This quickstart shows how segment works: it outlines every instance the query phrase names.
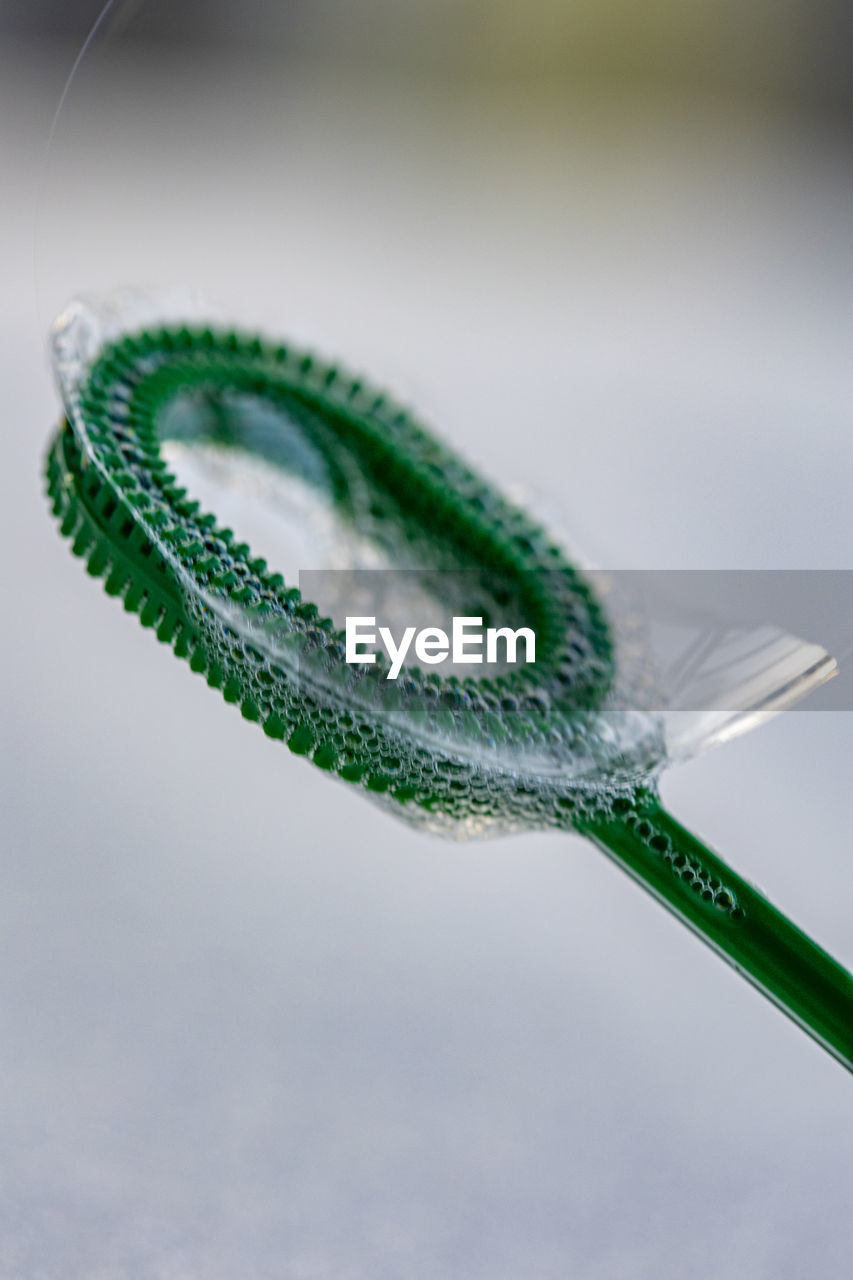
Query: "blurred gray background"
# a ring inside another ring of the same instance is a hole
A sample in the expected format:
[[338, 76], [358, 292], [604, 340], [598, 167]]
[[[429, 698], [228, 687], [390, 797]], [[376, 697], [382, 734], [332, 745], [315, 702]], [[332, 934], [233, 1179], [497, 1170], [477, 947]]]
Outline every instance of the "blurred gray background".
[[[569, 80], [708, 89], [795, 104], [799, 108], [850, 113], [853, 103], [849, 59], [853, 30], [853, 11], [841, 0], [647, 0], [640, 5], [626, 0], [531, 0], [526, 5], [503, 0], [361, 0], [347, 6], [336, 0], [256, 0], [247, 7], [224, 0], [134, 0], [117, 6], [119, 21], [137, 42], [190, 45], [198, 49], [275, 47], [289, 62], [312, 56], [423, 70], [442, 78], [459, 76], [520, 81], [551, 79], [564, 86]], [[93, 0], [5, 0], [0, 16], [3, 31], [41, 44], [61, 36], [77, 42], [104, 7]]]
[[[59, 411], [43, 348], [47, 326], [69, 296], [127, 285], [188, 285], [222, 313], [340, 356], [405, 397], [490, 476], [520, 492], [597, 563], [614, 568], [851, 568], [853, 169], [849, 6], [793, 0], [485, 3], [479, 0], [117, 4], [73, 78], [46, 155], [53, 110], [98, 5], [0, 4], [0, 141], [4, 182], [0, 367], [5, 592], [0, 951], [0, 1273], [2, 1280], [294, 1277], [750, 1280], [849, 1276], [853, 1093], [848, 1076], [580, 839], [533, 833], [483, 845], [446, 845], [415, 834], [246, 725], [87, 579], [54, 530], [41, 491], [41, 455]], [[848, 965], [853, 962], [848, 806], [853, 715], [802, 711], [666, 776], [666, 802]]]

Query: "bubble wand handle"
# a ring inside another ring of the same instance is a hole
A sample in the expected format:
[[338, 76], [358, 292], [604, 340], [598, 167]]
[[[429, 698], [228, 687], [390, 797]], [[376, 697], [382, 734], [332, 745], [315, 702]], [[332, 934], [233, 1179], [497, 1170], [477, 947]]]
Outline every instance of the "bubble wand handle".
[[853, 1071], [853, 976], [775, 908], [756, 887], [737, 875], [713, 852], [665, 811], [653, 791], [642, 791], [635, 806], [609, 820], [585, 824], [582, 829], [589, 838], [846, 1068]]

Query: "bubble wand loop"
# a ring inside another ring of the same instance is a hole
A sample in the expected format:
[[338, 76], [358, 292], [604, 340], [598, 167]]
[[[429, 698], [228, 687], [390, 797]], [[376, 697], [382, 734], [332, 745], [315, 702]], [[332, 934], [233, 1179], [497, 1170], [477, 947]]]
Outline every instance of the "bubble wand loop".
[[[73, 550], [123, 605], [272, 737], [409, 816], [435, 826], [573, 829], [597, 845], [848, 1069], [853, 1069], [853, 978], [661, 807], [654, 781], [661, 759], [655, 724], [607, 716], [616, 655], [606, 615], [590, 586], [534, 522], [503, 499], [410, 415], [364, 384], [298, 351], [229, 332], [182, 328], [154, 329], [121, 338], [95, 353], [75, 355], [80, 317], [59, 329], [54, 347], [68, 415], [49, 449], [46, 471], [52, 505]], [[434, 564], [477, 573], [486, 592], [498, 582], [515, 596], [537, 629], [537, 663], [487, 680], [443, 678], [406, 668], [399, 687], [384, 681], [381, 666], [356, 668], [345, 664], [340, 631], [179, 487], [160, 451], [167, 436], [238, 450], [287, 472], [309, 448], [326, 463], [330, 497], [342, 519], [392, 552], [401, 546], [432, 550]], [[369, 519], [356, 499], [356, 490], [369, 495]]]

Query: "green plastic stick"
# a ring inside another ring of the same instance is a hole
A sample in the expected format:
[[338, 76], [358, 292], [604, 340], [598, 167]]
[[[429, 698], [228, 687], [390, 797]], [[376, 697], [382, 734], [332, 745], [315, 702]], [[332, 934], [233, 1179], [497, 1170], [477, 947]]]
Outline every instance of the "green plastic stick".
[[853, 977], [769, 902], [755, 886], [742, 879], [726, 863], [664, 810], [654, 791], [637, 797], [637, 808], [626, 821], [593, 823], [583, 830], [609, 856], [849, 1070], [853, 1068]]

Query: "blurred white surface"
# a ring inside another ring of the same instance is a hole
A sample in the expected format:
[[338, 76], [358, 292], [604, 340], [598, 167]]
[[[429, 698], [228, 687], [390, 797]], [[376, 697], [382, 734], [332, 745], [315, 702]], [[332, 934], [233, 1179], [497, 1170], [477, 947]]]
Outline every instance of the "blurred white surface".
[[[5, 52], [0, 84], [5, 190], [0, 336], [4, 550], [3, 891], [0, 907], [0, 1277], [23, 1277], [467, 1277], [843, 1278], [849, 1271], [852, 1090], [847, 1075], [582, 841], [538, 834], [485, 845], [449, 846], [420, 837], [267, 740], [226, 707], [88, 580], [57, 535], [41, 493], [40, 458], [57, 411], [43, 353], [43, 329], [69, 293], [128, 283], [200, 286], [227, 313], [339, 355], [405, 395], [495, 479], [533, 489], [583, 550], [608, 567], [850, 567], [853, 179], [845, 141], [789, 122], [730, 116], [717, 104], [538, 104], [421, 98], [399, 86], [341, 86], [235, 65], [228, 77], [200, 67], [130, 65], [81, 96], [47, 176], [35, 302], [32, 189], [60, 72]], [[853, 963], [847, 806], [853, 715], [796, 712], [669, 777], [663, 791], [673, 809], [846, 963]]]

